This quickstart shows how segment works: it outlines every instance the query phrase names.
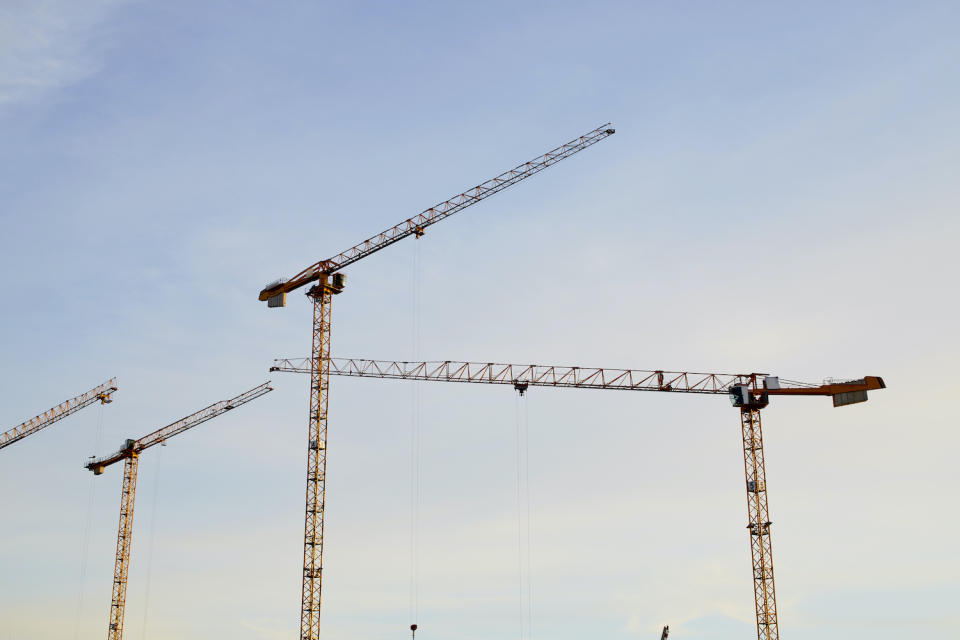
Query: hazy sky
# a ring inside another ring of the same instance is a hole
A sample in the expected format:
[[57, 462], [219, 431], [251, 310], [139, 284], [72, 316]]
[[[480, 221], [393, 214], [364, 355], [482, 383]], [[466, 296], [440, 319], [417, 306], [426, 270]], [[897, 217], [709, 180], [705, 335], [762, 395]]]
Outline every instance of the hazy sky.
[[[441, 359], [776, 374], [799, 381], [881, 374], [889, 386], [865, 404], [833, 410], [828, 399], [779, 399], [763, 414], [782, 637], [824, 640], [960, 636], [956, 387], [960, 139], [960, 7], [955, 2], [741, 3], [380, 3], [32, 1], [0, 1], [0, 177], [4, 430], [115, 375], [121, 387], [112, 406], [89, 408], [0, 453], [0, 640], [102, 638], [107, 623], [121, 479], [119, 466], [94, 480], [83, 461], [266, 379], [272, 358], [310, 353], [310, 304], [297, 292], [284, 310], [268, 310], [255, 296], [266, 285], [610, 120], [618, 134], [462, 214], [347, 269], [348, 289], [334, 300], [333, 352], [340, 356], [407, 359]], [[673, 638], [732, 640], [755, 636], [739, 418], [724, 397], [534, 389], [521, 402], [505, 387], [426, 384], [420, 386], [422, 500], [418, 640], [485, 640], [521, 638], [518, 565], [530, 564], [533, 638], [653, 639], [670, 623]], [[304, 376], [274, 374], [275, 392], [142, 455], [125, 638], [167, 640], [296, 638], [299, 625], [307, 392]], [[360, 640], [409, 637], [411, 384], [335, 378], [330, 413], [323, 636]], [[529, 429], [531, 551], [518, 559], [517, 428]]]

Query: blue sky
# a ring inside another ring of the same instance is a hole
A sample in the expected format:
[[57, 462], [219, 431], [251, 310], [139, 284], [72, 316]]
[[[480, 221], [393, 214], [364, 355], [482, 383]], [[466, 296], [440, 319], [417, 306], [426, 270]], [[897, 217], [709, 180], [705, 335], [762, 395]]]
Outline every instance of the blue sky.
[[[409, 359], [416, 330], [422, 358], [734, 372], [765, 371], [800, 381], [878, 373], [890, 387], [865, 404], [833, 411], [828, 401], [777, 401], [764, 414], [781, 628], [786, 638], [822, 640], [959, 634], [958, 585], [955, 385], [960, 116], [956, 3], [874, 2], [773, 7], [756, 3], [161, 3], [93, 1], [4, 2], [0, 10], [0, 210], [3, 224], [3, 419], [10, 427], [115, 375], [121, 383], [114, 405], [84, 411], [4, 451], [0, 468], [0, 640], [88, 637], [106, 625], [120, 484], [119, 468], [92, 480], [82, 461], [267, 379], [273, 357], [308, 355], [310, 307], [297, 293], [283, 311], [268, 310], [255, 298], [262, 285], [330, 255], [609, 120], [618, 134], [544, 173], [348, 269], [348, 291], [335, 299], [333, 352], [340, 356]], [[737, 415], [723, 398], [541, 390], [523, 400], [530, 437], [532, 633], [537, 637], [653, 638], [668, 622], [676, 638], [749, 638], [753, 612]], [[291, 638], [298, 628], [307, 384], [301, 377], [275, 377], [276, 392], [142, 456], [126, 628], [127, 638]], [[520, 636], [515, 456], [518, 400], [501, 387], [423, 385], [420, 390], [423, 489], [419, 624], [421, 638], [512, 638]], [[411, 388], [387, 381], [333, 381], [323, 634], [361, 640], [398, 637], [408, 626]], [[420, 289], [419, 324], [414, 330], [414, 284]]]

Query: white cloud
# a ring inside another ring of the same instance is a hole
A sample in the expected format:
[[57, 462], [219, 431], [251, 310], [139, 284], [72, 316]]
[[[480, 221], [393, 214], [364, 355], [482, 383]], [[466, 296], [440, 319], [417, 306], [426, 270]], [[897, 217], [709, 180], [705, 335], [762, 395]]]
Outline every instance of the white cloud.
[[36, 100], [59, 88], [81, 81], [97, 71], [100, 63], [93, 44], [100, 28], [122, 0], [98, 0], [80, 3], [63, 0], [13, 0], [0, 5], [0, 110]]

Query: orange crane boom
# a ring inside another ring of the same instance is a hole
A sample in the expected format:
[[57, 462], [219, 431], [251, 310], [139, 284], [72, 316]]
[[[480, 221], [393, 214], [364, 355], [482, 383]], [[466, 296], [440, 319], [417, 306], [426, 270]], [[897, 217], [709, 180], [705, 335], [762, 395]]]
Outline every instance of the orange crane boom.
[[[460, 362], [456, 361], [410, 362], [358, 359], [329, 359], [329, 374], [351, 377], [512, 385], [521, 395], [531, 386], [682, 393], [727, 394], [734, 406], [740, 408], [748, 513], [758, 636], [758, 640], [775, 640], [779, 639], [772, 557], [760, 410], [768, 405], [769, 396], [829, 396], [836, 407], [867, 401], [867, 391], [886, 388], [882, 378], [870, 375], [856, 380], [826, 382], [820, 385], [786, 381], [760, 373], [733, 374], [678, 372], [651, 370]], [[309, 359], [277, 359], [270, 371], [309, 373]]]
[[421, 237], [427, 227], [467, 208], [591, 146], [615, 133], [608, 123], [430, 208], [328, 259], [315, 263], [288, 279], [275, 281], [260, 291], [258, 298], [270, 307], [284, 307], [287, 293], [313, 282], [317, 282], [307, 292], [314, 305], [312, 340], [310, 409], [308, 423], [307, 479], [305, 513], [301, 614], [301, 640], [318, 640], [321, 607], [327, 428], [327, 412], [329, 400], [329, 381], [332, 295], [342, 293], [346, 278], [339, 270], [409, 236]]
[[111, 455], [92, 460], [84, 466], [96, 475], [102, 474], [106, 467], [123, 460], [124, 468], [119, 525], [115, 561], [115, 570], [112, 589], [110, 616], [108, 626], [108, 640], [122, 640], [130, 552], [132, 540], [136, 482], [140, 453], [153, 446], [164, 443], [168, 439], [239, 406], [258, 398], [273, 390], [268, 381], [231, 399], [217, 402], [197, 412], [159, 429], [137, 440], [128, 439], [120, 449]]
[[110, 380], [74, 398], [67, 400], [43, 413], [15, 427], [0, 435], [0, 450], [98, 401], [102, 404], [112, 403], [112, 394], [118, 390], [117, 379], [112, 377]]

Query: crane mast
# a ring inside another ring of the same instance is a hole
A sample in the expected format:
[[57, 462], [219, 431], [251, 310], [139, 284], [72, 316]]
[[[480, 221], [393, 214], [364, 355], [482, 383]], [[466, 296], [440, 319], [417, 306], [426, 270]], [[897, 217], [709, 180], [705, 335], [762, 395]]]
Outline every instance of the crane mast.
[[115, 559], [115, 569], [112, 585], [110, 615], [108, 625], [108, 639], [120, 640], [122, 636], [128, 578], [130, 553], [132, 541], [136, 483], [139, 460], [139, 453], [131, 452], [124, 459], [123, 479], [121, 495], [121, 503]]
[[771, 522], [768, 510], [763, 442], [759, 406], [743, 406], [740, 412], [743, 445], [747, 500], [748, 526], [751, 552], [758, 640], [775, 640], [779, 639], [773, 567], [772, 546], [770, 531]]
[[[739, 408], [743, 446], [748, 518], [758, 640], [779, 640], [768, 503], [760, 410], [767, 406], [771, 395], [794, 396], [830, 396], [835, 407], [867, 401], [867, 391], [886, 388], [882, 378], [868, 375], [860, 379], [819, 384], [781, 382], [779, 378], [760, 373], [728, 374], [568, 366], [507, 364], [453, 361], [414, 362], [337, 358], [328, 360], [328, 374], [349, 377], [510, 385], [523, 395], [530, 386], [729, 395], [733, 405]], [[300, 373], [311, 372], [307, 359], [276, 359], [269, 371]], [[669, 632], [665, 626], [663, 638]]]
[[106, 467], [122, 460], [124, 464], [124, 471], [121, 495], [121, 503], [108, 629], [107, 640], [121, 640], [122, 636], [131, 548], [137, 475], [140, 453], [153, 446], [165, 443], [167, 439], [264, 395], [273, 390], [268, 381], [231, 399], [220, 401], [136, 440], [128, 439], [118, 451], [110, 455], [89, 461], [85, 467], [96, 475], [102, 474]]
[[15, 427], [0, 435], [0, 449], [4, 448], [98, 401], [102, 404], [108, 404], [112, 402], [112, 394], [118, 390], [117, 379], [112, 377], [110, 380], [74, 398], [67, 400], [43, 413]]
[[329, 392], [329, 368], [331, 337], [330, 324], [332, 295], [338, 292], [324, 275], [319, 285], [312, 288], [313, 308], [312, 357], [310, 365], [311, 387], [308, 427], [307, 476], [306, 490], [301, 615], [301, 639], [314, 640], [319, 636], [319, 620], [321, 603], [325, 506], [326, 443], [327, 439]]
[[346, 278], [339, 270], [407, 237], [422, 237], [426, 228], [520, 182], [614, 134], [608, 123], [430, 208], [328, 259], [315, 263], [288, 279], [277, 280], [262, 289], [258, 297], [270, 307], [285, 307], [287, 293], [314, 282], [306, 294], [313, 301], [312, 348], [309, 370], [311, 378], [308, 425], [307, 478], [305, 507], [304, 556], [302, 577], [301, 640], [317, 640], [319, 633], [322, 587], [327, 427], [328, 423], [332, 296], [342, 292]]

